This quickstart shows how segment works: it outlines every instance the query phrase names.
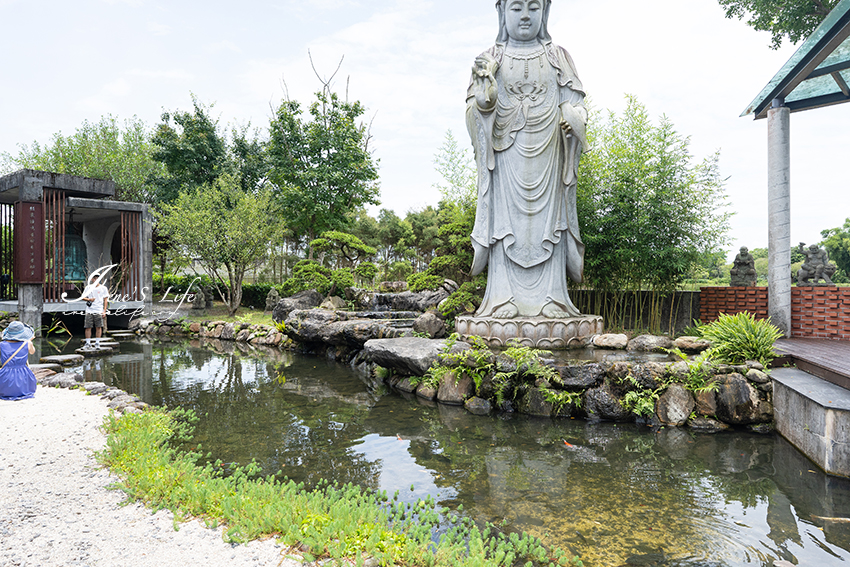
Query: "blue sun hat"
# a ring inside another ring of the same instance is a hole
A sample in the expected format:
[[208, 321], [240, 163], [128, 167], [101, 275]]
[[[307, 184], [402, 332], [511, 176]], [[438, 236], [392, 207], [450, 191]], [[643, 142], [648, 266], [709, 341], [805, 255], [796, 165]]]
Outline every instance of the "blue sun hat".
[[34, 332], [32, 327], [15, 320], [2, 332], [2, 336], [0, 338], [5, 341], [28, 341], [34, 337]]

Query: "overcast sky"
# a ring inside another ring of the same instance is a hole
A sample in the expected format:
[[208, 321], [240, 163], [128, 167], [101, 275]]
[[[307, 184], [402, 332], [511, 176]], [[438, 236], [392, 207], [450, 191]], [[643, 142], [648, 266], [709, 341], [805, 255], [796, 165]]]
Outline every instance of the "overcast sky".
[[[320, 86], [308, 62], [309, 49], [319, 72], [328, 77], [345, 56], [335, 87], [366, 105], [381, 173], [382, 206], [403, 213], [439, 201], [432, 160], [448, 129], [467, 147], [463, 102], [473, 59], [496, 40], [497, 18], [493, 0], [291, 0], [238, 2], [161, 0], [0, 0], [2, 83], [0, 90], [0, 151], [15, 153], [20, 143], [47, 142], [55, 131], [70, 135], [84, 120], [95, 121], [108, 113], [123, 119], [136, 115], [153, 127], [164, 110], [191, 109], [191, 92], [213, 110], [222, 125], [247, 123], [264, 129], [287, 84], [289, 96], [307, 104]], [[767, 124], [739, 116], [797, 47], [769, 50], [769, 34], [755, 31], [739, 21], [726, 19], [716, 0], [554, 0], [548, 25], [554, 41], [569, 51], [595, 108], [622, 111], [625, 92], [636, 96], [654, 118], [666, 114], [680, 133], [690, 136], [693, 155], [699, 160], [719, 149], [721, 171], [734, 212], [730, 249], [767, 246]], [[792, 243], [819, 241], [821, 229], [841, 226], [850, 213], [850, 196], [842, 170], [850, 142], [850, 104], [792, 114]]]

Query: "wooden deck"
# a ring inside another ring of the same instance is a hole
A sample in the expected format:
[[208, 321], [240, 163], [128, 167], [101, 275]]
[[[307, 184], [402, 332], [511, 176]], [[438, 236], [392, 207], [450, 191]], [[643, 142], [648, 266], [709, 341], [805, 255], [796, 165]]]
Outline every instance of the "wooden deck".
[[775, 342], [775, 350], [779, 356], [773, 363], [774, 367], [791, 364], [808, 373], [850, 390], [850, 341], [839, 341], [816, 339], [781, 339]]

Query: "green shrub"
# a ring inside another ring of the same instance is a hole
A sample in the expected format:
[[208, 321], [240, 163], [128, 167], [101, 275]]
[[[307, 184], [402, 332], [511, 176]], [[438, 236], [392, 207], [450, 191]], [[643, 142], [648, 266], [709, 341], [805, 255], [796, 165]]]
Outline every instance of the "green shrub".
[[277, 288], [280, 293], [280, 287], [269, 283], [255, 283], [253, 284], [243, 283], [241, 305], [245, 307], [251, 307], [257, 309], [265, 309], [266, 297], [272, 288]]
[[386, 275], [386, 279], [394, 281], [401, 281], [406, 279], [413, 271], [413, 266], [408, 261], [395, 261], [387, 268]]
[[281, 285], [281, 295], [286, 298], [299, 292], [311, 289], [315, 289], [321, 294], [325, 296], [333, 285], [332, 276], [332, 271], [316, 262], [309, 260], [301, 260], [293, 267], [292, 276]]
[[778, 329], [766, 320], [756, 320], [754, 316], [746, 311], [733, 315], [721, 314], [717, 320], [701, 327], [702, 336], [713, 344], [707, 354], [709, 359], [718, 362], [730, 364], [741, 364], [749, 360], [755, 360], [767, 367], [776, 355], [773, 349], [774, 342], [783, 335]]
[[371, 262], [360, 262], [354, 270], [354, 274], [364, 283], [371, 284], [378, 272], [377, 266]]
[[437, 290], [443, 283], [444, 279], [440, 276], [428, 274], [426, 271], [408, 276], [407, 281], [409, 291], [416, 292], [426, 290]]

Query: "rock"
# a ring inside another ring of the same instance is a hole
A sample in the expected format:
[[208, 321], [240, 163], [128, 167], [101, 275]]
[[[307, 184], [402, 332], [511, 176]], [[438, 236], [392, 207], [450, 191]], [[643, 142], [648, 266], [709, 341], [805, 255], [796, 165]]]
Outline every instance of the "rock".
[[716, 393], [717, 407], [716, 416], [725, 423], [736, 425], [744, 425], [759, 421], [759, 399], [757, 391], [750, 385], [744, 377], [737, 373], [733, 373], [728, 375], [725, 383], [720, 385]]
[[691, 393], [680, 384], [671, 384], [659, 398], [656, 403], [656, 414], [659, 420], [665, 425], [680, 426], [685, 424], [688, 420], [695, 406], [695, 402]]
[[378, 284], [378, 288], [381, 292], [390, 293], [400, 293], [405, 291], [408, 289], [408, 285], [406, 281], [385, 281]]
[[212, 337], [218, 339], [222, 338], [222, 334], [224, 329], [224, 325], [220, 324], [216, 325], [216, 326], [211, 334]]
[[41, 370], [51, 370], [55, 372], [62, 372], [62, 365], [57, 363], [47, 363], [43, 364], [29, 364], [30, 369], [35, 372]]
[[278, 323], [286, 320], [288, 316], [292, 311], [299, 310], [311, 309], [321, 304], [323, 297], [315, 290], [307, 290], [298, 293], [288, 298], [281, 299], [274, 308], [272, 314], [273, 320]]
[[320, 309], [324, 309], [333, 311], [343, 309], [347, 307], [345, 300], [339, 297], [331, 296], [326, 299], [319, 305]]
[[699, 353], [711, 347], [711, 342], [699, 337], [689, 336], [683, 336], [678, 338], [674, 342], [674, 347], [686, 353], [694, 354]]
[[607, 380], [603, 385], [596, 388], [590, 389], [585, 392], [582, 406], [587, 413], [590, 419], [607, 419], [617, 421], [624, 421], [632, 417], [631, 412], [623, 407], [616, 395], [612, 391]]
[[200, 332], [201, 328], [201, 327], [200, 323], [194, 322], [195, 323], [191, 323], [189, 328], [190, 332], [196, 334]]
[[413, 329], [415, 332], [427, 334], [430, 339], [445, 337], [446, 332], [445, 323], [435, 314], [431, 312], [427, 312], [417, 318], [413, 323]]
[[464, 407], [471, 413], [475, 415], [488, 415], [492, 409], [492, 405], [488, 400], [477, 397], [472, 397], [465, 402]]
[[558, 366], [557, 368], [564, 386], [574, 388], [591, 388], [599, 385], [604, 377], [605, 373], [601, 365], [597, 363], [588, 363], [565, 366]]
[[403, 375], [422, 376], [438, 359], [445, 345], [445, 340], [428, 339], [413, 337], [382, 339], [373, 339], [366, 342], [364, 346], [364, 356], [371, 362], [383, 367], [394, 369]]
[[76, 354], [72, 355], [53, 355], [42, 357], [40, 360], [41, 363], [50, 364], [58, 364], [64, 366], [73, 366], [82, 363], [85, 358], [83, 355]]
[[766, 384], [770, 382], [770, 379], [768, 375], [761, 371], [756, 369], [750, 369], [746, 374], [746, 378], [751, 382], [758, 384]]
[[436, 307], [451, 294], [444, 289], [440, 288], [434, 291], [426, 290], [418, 292], [405, 291], [400, 293], [377, 293], [373, 295], [373, 303], [372, 308], [381, 311], [408, 311], [425, 312]]
[[597, 335], [592, 338], [592, 343], [595, 347], [607, 349], [626, 349], [628, 345], [628, 337], [624, 334], [600, 334], [602, 335]]
[[472, 346], [465, 342], [461, 341], [455, 341], [452, 345], [447, 353], [441, 353], [439, 360], [439, 363], [445, 366], [452, 367], [457, 367], [463, 359], [463, 357], [457, 356], [464, 352], [472, 349]]
[[688, 422], [688, 426], [695, 431], [703, 433], [715, 433], [732, 429], [729, 425], [716, 420], [705, 417], [698, 417]]
[[410, 377], [404, 377], [396, 382], [393, 386], [397, 389], [404, 392], [411, 393], [415, 391], [417, 386], [412, 384]]
[[539, 388], [533, 387], [528, 389], [518, 402], [517, 407], [518, 412], [528, 415], [542, 417], [548, 417], [552, 415], [553, 411], [553, 404], [547, 400]]
[[685, 380], [690, 372], [690, 368], [688, 362], [680, 360], [669, 365], [668, 371], [670, 375], [679, 380]]
[[664, 352], [669, 349], [673, 348], [673, 342], [670, 338], [665, 336], [645, 335], [641, 335], [628, 342], [627, 351], [650, 352]]
[[453, 370], [445, 373], [440, 381], [440, 385], [437, 394], [437, 400], [442, 403], [452, 405], [463, 405], [466, 399], [472, 396], [474, 392], [474, 381], [466, 372], [462, 372], [458, 378]]
[[645, 389], [654, 390], [658, 388], [660, 379], [667, 373], [667, 368], [665, 364], [654, 362], [647, 362], [639, 364], [632, 365], [632, 375], [641, 387]]
[[606, 374], [612, 379], [617, 382], [621, 382], [632, 372], [632, 364], [628, 362], [618, 361], [607, 366]]
[[428, 400], [435, 400], [437, 397], [437, 390], [432, 387], [423, 384], [419, 384], [421, 385], [416, 389], [416, 395], [421, 398]]
[[223, 326], [220, 336], [221, 340], [233, 340], [235, 334], [234, 331], [234, 323], [228, 323]]
[[747, 426], [747, 429], [752, 432], [762, 434], [768, 434], [773, 432], [775, 428], [773, 423], [762, 423], [758, 424], [751, 424]]
[[501, 353], [496, 356], [496, 370], [499, 372], [508, 373], [512, 373], [517, 371], [517, 363], [513, 358], [509, 357], [503, 353]]
[[710, 391], [703, 391], [695, 393], [695, 411], [699, 414], [705, 416], [715, 416], [717, 412], [716, 393], [712, 390]]
[[364, 344], [371, 339], [390, 338], [397, 338], [406, 336], [407, 330], [393, 325], [389, 320], [382, 320], [351, 318], [352, 314], [340, 311], [332, 311], [320, 309], [292, 311], [286, 321], [286, 328], [289, 336], [299, 341], [307, 343], [323, 343], [327, 345], [344, 345], [358, 349], [363, 348]]
[[757, 370], [764, 370], [764, 366], [760, 362], [751, 360], [747, 360], [745, 365], [749, 368]]

